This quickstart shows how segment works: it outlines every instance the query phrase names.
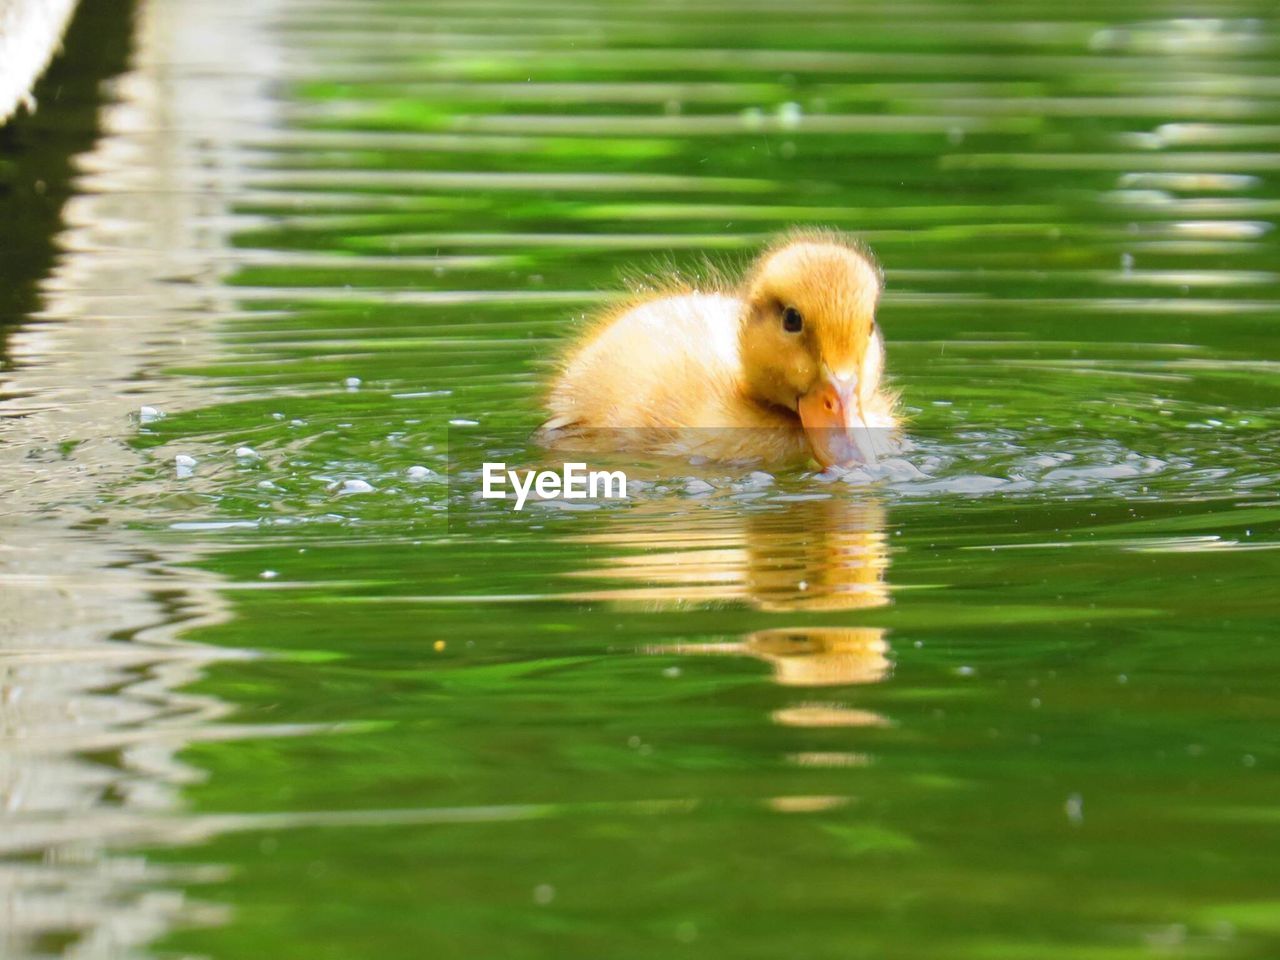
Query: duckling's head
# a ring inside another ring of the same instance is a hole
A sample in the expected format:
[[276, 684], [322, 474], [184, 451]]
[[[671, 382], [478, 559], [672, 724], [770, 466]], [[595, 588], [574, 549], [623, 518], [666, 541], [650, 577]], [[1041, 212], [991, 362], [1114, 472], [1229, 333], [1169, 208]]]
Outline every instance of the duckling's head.
[[865, 413], [880, 386], [883, 362], [883, 343], [874, 318], [881, 287], [880, 272], [866, 252], [835, 234], [798, 234], [762, 254], [747, 276], [743, 298], [746, 305], [740, 335], [740, 351], [748, 391], [758, 400], [790, 410], [798, 415], [817, 460], [825, 465], [875, 461], [874, 448]]

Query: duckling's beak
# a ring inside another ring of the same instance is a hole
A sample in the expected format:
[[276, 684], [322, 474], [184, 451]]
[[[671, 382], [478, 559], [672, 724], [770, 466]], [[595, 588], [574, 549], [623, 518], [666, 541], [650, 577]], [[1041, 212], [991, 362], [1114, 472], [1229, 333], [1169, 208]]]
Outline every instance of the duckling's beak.
[[861, 464], [874, 464], [877, 459], [870, 429], [863, 413], [856, 376], [838, 377], [826, 371], [811, 390], [798, 400], [798, 413], [816, 459], [824, 466]]

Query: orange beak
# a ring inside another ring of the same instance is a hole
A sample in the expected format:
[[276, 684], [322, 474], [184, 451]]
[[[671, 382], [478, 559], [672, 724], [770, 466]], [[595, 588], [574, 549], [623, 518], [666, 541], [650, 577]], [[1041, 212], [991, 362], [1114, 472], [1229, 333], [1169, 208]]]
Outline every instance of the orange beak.
[[824, 466], [862, 464], [874, 464], [877, 460], [871, 431], [864, 417], [855, 379], [838, 380], [826, 373], [798, 403], [798, 413], [816, 459]]

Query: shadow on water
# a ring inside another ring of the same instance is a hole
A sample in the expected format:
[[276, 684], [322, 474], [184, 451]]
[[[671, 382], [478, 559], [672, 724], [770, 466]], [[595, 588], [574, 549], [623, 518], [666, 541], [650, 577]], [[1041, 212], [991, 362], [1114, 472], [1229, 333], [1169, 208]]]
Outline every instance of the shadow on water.
[[74, 193], [75, 157], [88, 149], [97, 137], [105, 83], [125, 71], [132, 38], [134, 0], [81, 0], [64, 38], [62, 52], [55, 58], [33, 92], [38, 108], [33, 114], [23, 110], [6, 125], [0, 126], [0, 223], [4, 223], [4, 242], [0, 250], [0, 368], [4, 367], [8, 329], [28, 319], [40, 306], [39, 286], [54, 264], [64, 202]]
[[[123, 512], [104, 517], [101, 502], [108, 483], [137, 470], [138, 459], [124, 440], [142, 403], [162, 406], [193, 396], [179, 381], [148, 382], [148, 370], [167, 366], [201, 340], [197, 315], [186, 310], [196, 284], [174, 285], [173, 259], [205, 265], [218, 247], [200, 230], [202, 213], [215, 205], [211, 192], [194, 188], [172, 97], [191, 83], [170, 86], [174, 5], [139, 5], [87, 0], [70, 28], [66, 51], [35, 91], [42, 107], [0, 132], [5, 149], [0, 214], [9, 233], [0, 259], [5, 299], [0, 326], [9, 360], [0, 372], [0, 707], [0, 951], [6, 957], [128, 957], [176, 923], [209, 921], [222, 913], [189, 902], [175, 884], [210, 875], [204, 868], [169, 869], [118, 853], [119, 845], [165, 831], [165, 816], [181, 806], [181, 790], [200, 776], [179, 754], [193, 741], [239, 739], [261, 733], [225, 722], [230, 709], [217, 697], [188, 691], [210, 662], [241, 658], [243, 653], [186, 642], [182, 633], [226, 619], [225, 601], [213, 591], [217, 577], [179, 566], [190, 554], [180, 549], [157, 549], [129, 532]], [[202, 122], [199, 153], [219, 143], [216, 117]]]

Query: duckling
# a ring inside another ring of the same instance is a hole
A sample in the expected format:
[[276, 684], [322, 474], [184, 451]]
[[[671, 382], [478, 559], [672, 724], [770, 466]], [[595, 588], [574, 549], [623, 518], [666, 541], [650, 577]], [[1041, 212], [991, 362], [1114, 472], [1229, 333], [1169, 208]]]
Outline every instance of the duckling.
[[621, 450], [722, 460], [750, 460], [776, 465], [813, 459], [824, 466], [872, 463], [886, 450], [896, 425], [894, 396], [881, 387], [886, 349], [874, 317], [883, 281], [870, 252], [852, 240], [830, 231], [801, 231], [789, 233], [759, 256], [735, 289], [710, 291], [676, 289], [628, 302], [604, 314], [568, 352], [547, 398], [551, 415], [542, 434], [553, 445], [591, 444]]

